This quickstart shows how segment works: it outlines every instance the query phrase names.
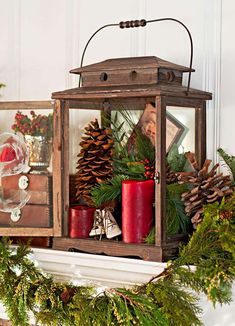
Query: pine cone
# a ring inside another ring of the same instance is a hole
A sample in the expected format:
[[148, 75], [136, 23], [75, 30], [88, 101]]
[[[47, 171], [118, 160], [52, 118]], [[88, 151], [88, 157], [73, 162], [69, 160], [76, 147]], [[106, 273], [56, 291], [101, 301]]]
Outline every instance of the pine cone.
[[68, 303], [72, 297], [76, 294], [77, 290], [74, 288], [65, 288], [61, 294], [60, 295], [60, 299], [61, 299], [63, 303]]
[[173, 171], [171, 169], [169, 165], [167, 165], [166, 168], [166, 183], [169, 184], [175, 183], [178, 182], [178, 177], [177, 173], [176, 173]]
[[90, 194], [91, 189], [95, 184], [105, 182], [111, 178], [113, 170], [112, 167], [112, 151], [114, 142], [112, 138], [112, 133], [111, 129], [100, 128], [97, 119], [91, 122], [85, 129], [85, 133], [80, 143], [81, 149], [80, 153], [78, 155], [77, 167], [76, 180], [75, 182], [76, 186], [76, 196], [77, 200], [83, 200], [87, 204], [92, 206], [93, 204]]
[[187, 192], [183, 193], [181, 197], [184, 202], [186, 215], [190, 216], [195, 229], [202, 219], [203, 205], [217, 201], [221, 201], [223, 197], [232, 195], [233, 191], [229, 174], [224, 177], [222, 173], [216, 175], [216, 171], [219, 165], [220, 164], [216, 164], [209, 172], [208, 170], [212, 160], [206, 160], [201, 170], [195, 160], [195, 156], [190, 152], [185, 154], [195, 171], [189, 172], [183, 172], [178, 174], [179, 183], [187, 183], [192, 184], [193, 188]]
[[224, 219], [228, 220], [231, 220], [233, 216], [233, 211], [231, 210], [222, 210], [220, 213], [220, 217], [223, 221]]

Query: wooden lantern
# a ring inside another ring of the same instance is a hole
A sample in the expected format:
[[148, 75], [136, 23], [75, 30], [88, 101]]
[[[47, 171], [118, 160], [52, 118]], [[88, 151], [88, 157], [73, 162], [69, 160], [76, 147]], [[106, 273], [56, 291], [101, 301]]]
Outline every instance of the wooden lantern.
[[[172, 108], [186, 112], [192, 111], [194, 115], [193, 131], [194, 151], [199, 164], [202, 165], [206, 157], [206, 101], [211, 99], [212, 94], [182, 86], [183, 72], [190, 72], [189, 68], [172, 63], [156, 57], [139, 57], [137, 58], [130, 58], [112, 59], [73, 70], [70, 72], [81, 75], [82, 87], [67, 90], [53, 93], [52, 98], [56, 100], [54, 120], [55, 124], [54, 147], [54, 164], [53, 169], [56, 173], [53, 186], [53, 205], [55, 217], [62, 221], [62, 233], [63, 237], [54, 239], [53, 248], [62, 250], [74, 248], [82, 252], [95, 253], [102, 253], [115, 256], [123, 256], [140, 257], [146, 260], [163, 261], [175, 255], [179, 243], [182, 239], [182, 235], [167, 236], [166, 229], [166, 138], [167, 134], [166, 129], [167, 109]], [[92, 239], [68, 239], [69, 184], [69, 109], [100, 110], [104, 113], [110, 113], [119, 103], [133, 110], [143, 109], [147, 103], [155, 103], [156, 111], [156, 165], [157, 169], [155, 179], [155, 224], [156, 228], [155, 245], [123, 243], [122, 241], [114, 241], [108, 240], [96, 241]]]

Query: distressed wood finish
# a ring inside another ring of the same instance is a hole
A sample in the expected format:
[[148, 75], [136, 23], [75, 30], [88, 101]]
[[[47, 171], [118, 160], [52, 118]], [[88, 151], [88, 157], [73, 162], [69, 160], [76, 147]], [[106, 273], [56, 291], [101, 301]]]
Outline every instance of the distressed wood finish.
[[80, 252], [98, 254], [102, 254], [123, 257], [138, 258], [142, 258], [143, 260], [160, 261], [166, 261], [171, 258], [177, 255], [178, 251], [179, 243], [185, 242], [186, 238], [184, 235], [180, 235], [173, 237], [169, 238], [167, 243], [163, 246], [152, 245], [142, 244], [127, 244], [120, 241], [108, 240], [81, 239], [73, 239], [65, 237], [61, 238], [53, 238], [53, 249], [58, 250], [76, 251]]
[[162, 261], [163, 257], [162, 256], [162, 249], [154, 246], [145, 245], [127, 244], [120, 242], [109, 240], [101, 240], [103, 241], [88, 239], [81, 239], [59, 238], [55, 238], [53, 241], [53, 249], [60, 250], [65, 250], [82, 252], [86, 253], [101, 254], [116, 256], [120, 257], [141, 258], [147, 260]]
[[64, 105], [64, 102], [55, 101], [54, 113], [53, 122], [54, 123], [53, 128], [54, 132], [53, 139], [53, 159], [52, 163], [53, 167], [53, 210], [54, 236], [62, 236], [62, 222], [63, 217], [62, 202], [62, 196], [61, 192], [63, 187], [62, 160], [62, 153], [63, 131], [62, 133], [63, 125], [62, 127], [63, 122], [61, 110], [61, 106]]
[[2, 186], [4, 190], [4, 194], [5, 198], [13, 196], [19, 189], [19, 185], [18, 185], [20, 177], [23, 175], [27, 176], [27, 177], [29, 181], [29, 185], [27, 189], [28, 192], [30, 192], [30, 198], [27, 204], [35, 204], [52, 206], [52, 176], [48, 175], [41, 175], [25, 174], [21, 174], [19, 175], [9, 176], [2, 178]]
[[166, 123], [166, 101], [164, 97], [156, 97], [156, 163], [157, 161], [156, 168], [158, 172], [156, 183], [155, 190], [155, 223], [156, 227], [155, 242], [157, 246], [166, 245], [166, 183]]
[[[131, 58], [113, 59], [72, 70], [71, 73], [80, 74], [83, 81], [82, 87], [52, 93], [52, 98], [60, 101], [60, 106], [56, 104], [57, 117], [58, 121], [57, 135], [55, 135], [55, 148], [57, 152], [54, 161], [54, 177], [55, 181], [54, 194], [54, 208], [56, 212], [57, 219], [63, 221], [63, 238], [53, 238], [53, 249], [68, 250], [74, 249], [83, 252], [128, 257], [138, 257], [148, 260], [164, 261], [176, 255], [179, 243], [185, 239], [185, 235], [178, 235], [169, 238], [166, 233], [166, 107], [171, 106], [195, 108], [196, 137], [196, 152], [200, 162], [204, 160], [206, 146], [205, 145], [205, 101], [211, 99], [211, 93], [193, 89], [188, 89], [182, 85], [182, 77], [184, 72], [188, 72], [189, 68], [177, 65], [155, 57], [143, 57], [139, 58]], [[143, 110], [147, 102], [156, 102], [156, 165], [160, 178], [159, 183], [156, 183], [155, 204], [155, 222], [156, 228], [155, 245], [151, 246], [143, 244], [127, 244], [120, 241], [85, 239], [67, 239], [67, 219], [69, 199], [68, 195], [69, 174], [67, 170], [69, 157], [68, 148], [69, 135], [68, 114], [69, 108], [91, 110], [101, 110], [103, 116], [113, 110]]]
[[123, 99], [130, 98], [153, 97], [160, 96], [177, 97], [182, 99], [186, 98], [190, 99], [211, 100], [211, 94], [206, 92], [191, 89], [187, 95], [187, 87], [180, 87], [164, 85], [151, 85], [147, 87], [146, 85], [139, 85], [135, 86], [131, 85], [129, 86], [120, 86], [114, 87], [110, 86], [108, 89], [104, 87], [98, 87], [94, 89], [93, 87], [75, 88], [60, 92], [53, 93], [52, 96], [55, 99], [68, 100], [103, 99], [116, 98]]
[[43, 228], [39, 227], [35, 228], [36, 227], [15, 227], [17, 228], [11, 227], [1, 227], [0, 230], [1, 233], [0, 234], [2, 236], [16, 236], [39, 237], [50, 237], [54, 235], [53, 228]]
[[12, 222], [10, 218], [10, 213], [4, 212], [0, 212], [0, 235], [1, 233], [1, 228], [4, 227], [36, 227], [34, 228], [41, 227], [46, 227], [44, 228], [52, 227], [52, 207], [51, 207], [44, 205], [28, 205], [28, 204], [22, 208], [21, 211], [21, 217], [19, 221], [17, 222]]
[[54, 127], [53, 160], [53, 202], [54, 216], [53, 220], [54, 224], [54, 236], [62, 236], [62, 228], [64, 234], [67, 235], [68, 231], [68, 218], [69, 196], [69, 112], [68, 103], [56, 101], [54, 115]]
[[52, 109], [53, 103], [53, 101], [17, 101], [1, 102], [0, 100], [0, 110], [36, 110], [41, 109], [39, 110], [46, 109]]
[[62, 112], [63, 114], [63, 139], [62, 150], [63, 156], [62, 154], [63, 165], [62, 163], [63, 169], [62, 168], [63, 178], [63, 189], [62, 187], [63, 194], [63, 198], [62, 205], [64, 213], [63, 219], [62, 222], [62, 226], [64, 233], [64, 235], [68, 236], [68, 221], [69, 199], [69, 104], [70, 103], [66, 102]]
[[206, 103], [201, 101], [201, 105], [195, 109], [195, 153], [200, 169], [204, 163], [206, 159]]

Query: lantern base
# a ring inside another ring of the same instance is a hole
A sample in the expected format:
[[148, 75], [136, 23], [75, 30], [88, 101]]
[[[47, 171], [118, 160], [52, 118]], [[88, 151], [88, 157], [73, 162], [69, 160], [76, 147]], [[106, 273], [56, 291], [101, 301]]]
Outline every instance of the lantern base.
[[165, 246], [161, 246], [142, 244], [126, 244], [121, 241], [105, 240], [105, 239], [101, 241], [92, 239], [73, 239], [65, 237], [61, 238], [53, 238], [53, 249], [58, 250], [69, 251], [73, 251], [85, 253], [98, 254], [102, 254], [110, 256], [114, 256], [130, 258], [140, 258], [147, 261], [152, 261], [163, 262], [173, 258], [177, 256], [179, 244], [186, 240], [186, 235], [179, 235], [169, 238], [168, 242]]

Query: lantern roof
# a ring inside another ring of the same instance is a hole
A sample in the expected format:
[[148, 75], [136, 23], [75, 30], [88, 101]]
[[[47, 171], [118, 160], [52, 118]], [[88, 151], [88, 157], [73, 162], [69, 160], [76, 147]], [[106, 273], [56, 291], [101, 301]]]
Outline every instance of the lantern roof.
[[82, 85], [83, 86], [54, 93], [52, 95], [52, 99], [79, 100], [111, 99], [120, 98], [133, 98], [162, 96], [193, 99], [208, 100], [212, 97], [211, 93], [206, 92], [186, 87], [182, 85], [183, 77], [183, 72], [190, 72], [190, 68], [175, 64], [159, 58], [147, 56], [149, 57], [138, 57], [111, 59], [72, 70], [69, 72], [81, 75]]
[[[111, 70], [122, 70], [140, 68], [140, 69], [151, 68], [164, 68], [177, 70], [183, 72], [189, 72], [190, 68], [170, 62], [162, 59], [155, 56], [146, 56], [144, 57], [137, 57], [117, 58], [109, 59], [98, 63], [92, 64], [82, 67], [70, 70], [70, 73], [80, 74], [84, 72], [96, 72], [102, 70], [110, 71]], [[194, 72], [195, 70], [193, 69], [190, 71]]]

